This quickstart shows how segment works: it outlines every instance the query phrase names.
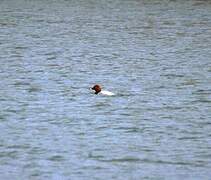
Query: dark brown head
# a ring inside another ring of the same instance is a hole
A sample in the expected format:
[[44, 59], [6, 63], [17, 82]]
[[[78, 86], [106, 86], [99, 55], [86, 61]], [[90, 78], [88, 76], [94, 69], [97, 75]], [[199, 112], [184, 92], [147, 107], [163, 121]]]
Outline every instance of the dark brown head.
[[99, 94], [97, 93], [101, 92], [101, 88], [100, 85], [96, 84], [98, 85], [94, 85], [92, 88], [92, 90], [95, 90], [95, 94]]

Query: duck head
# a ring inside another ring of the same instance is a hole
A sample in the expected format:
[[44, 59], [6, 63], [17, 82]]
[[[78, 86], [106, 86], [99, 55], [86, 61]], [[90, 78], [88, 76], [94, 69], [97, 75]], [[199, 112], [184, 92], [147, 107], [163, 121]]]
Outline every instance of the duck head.
[[99, 94], [97, 93], [101, 92], [101, 88], [100, 85], [97, 84], [93, 86], [92, 89], [93, 90], [95, 91], [95, 94]]

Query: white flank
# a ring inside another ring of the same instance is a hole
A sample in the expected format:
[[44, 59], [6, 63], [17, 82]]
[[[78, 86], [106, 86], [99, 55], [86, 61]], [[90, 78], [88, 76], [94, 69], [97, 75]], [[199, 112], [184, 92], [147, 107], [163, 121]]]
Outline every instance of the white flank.
[[103, 89], [100, 93], [104, 95], [112, 96], [115, 95], [115, 94], [109, 91], [104, 90]]

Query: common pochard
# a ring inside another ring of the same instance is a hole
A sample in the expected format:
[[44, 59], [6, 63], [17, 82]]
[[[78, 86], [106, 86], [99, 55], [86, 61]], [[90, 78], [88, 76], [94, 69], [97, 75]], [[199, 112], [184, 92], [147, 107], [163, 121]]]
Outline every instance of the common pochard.
[[109, 91], [103, 90], [102, 89], [100, 85], [96, 84], [97, 85], [94, 85], [91, 89], [95, 91], [95, 94], [101, 94], [110, 96], [115, 95], [115, 94]]

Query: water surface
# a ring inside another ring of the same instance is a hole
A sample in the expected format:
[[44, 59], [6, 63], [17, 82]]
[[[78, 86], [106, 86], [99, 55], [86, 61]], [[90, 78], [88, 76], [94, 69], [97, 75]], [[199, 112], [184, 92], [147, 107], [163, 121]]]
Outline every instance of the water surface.
[[[1, 179], [138, 179], [210, 179], [211, 159], [211, 32], [211, 1], [200, 0], [178, 1], [157, 0], [153, 1], [141, 0], [90, 1], [54, 0], [16, 0], [7, 1], [3, 0], [0, 3], [0, 169]], [[99, 83], [117, 95], [111, 97], [94, 95], [89, 89], [94, 83]]]

